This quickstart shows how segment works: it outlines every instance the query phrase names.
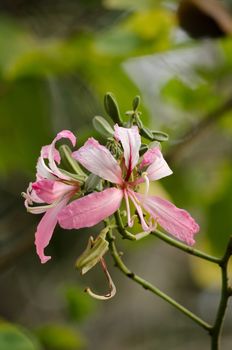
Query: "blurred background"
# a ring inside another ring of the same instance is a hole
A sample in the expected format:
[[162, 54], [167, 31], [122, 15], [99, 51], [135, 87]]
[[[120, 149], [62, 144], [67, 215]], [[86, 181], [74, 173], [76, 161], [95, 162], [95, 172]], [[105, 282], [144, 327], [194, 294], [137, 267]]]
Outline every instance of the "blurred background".
[[[114, 92], [123, 113], [131, 108], [131, 101], [135, 95], [141, 95], [144, 124], [169, 133], [171, 140], [162, 146], [174, 174], [156, 184], [153, 190], [161, 192], [178, 206], [188, 209], [200, 224], [201, 230], [197, 237], [196, 247], [219, 256], [223, 254], [228, 239], [232, 232], [232, 41], [232, 1], [202, 0], [101, 0], [1, 0], [0, 5], [0, 268], [0, 350], [99, 350], [124, 350], [209, 349], [209, 339], [206, 333], [173, 308], [125, 278], [114, 268], [111, 258], [107, 257], [108, 266], [117, 287], [117, 297], [106, 302], [94, 301], [82, 291], [87, 286], [100, 293], [105, 291], [106, 283], [98, 267], [82, 278], [75, 269], [75, 260], [85, 248], [89, 235], [99, 233], [99, 226], [90, 230], [64, 231], [57, 228], [47, 252], [54, 258], [45, 265], [41, 265], [34, 248], [34, 233], [40, 217], [27, 214], [20, 194], [35, 177], [35, 165], [42, 145], [49, 144], [57, 132], [69, 128], [77, 134], [79, 146], [90, 135], [101, 137], [93, 130], [91, 120], [96, 115], [105, 115], [102, 101], [107, 90]], [[187, 306], [209, 322], [213, 322], [219, 297], [220, 276], [218, 267], [185, 255], [151, 236], [136, 244], [120, 241], [120, 248], [129, 267]], [[231, 331], [232, 318], [230, 304], [224, 329], [223, 350], [231, 349], [232, 340]]]

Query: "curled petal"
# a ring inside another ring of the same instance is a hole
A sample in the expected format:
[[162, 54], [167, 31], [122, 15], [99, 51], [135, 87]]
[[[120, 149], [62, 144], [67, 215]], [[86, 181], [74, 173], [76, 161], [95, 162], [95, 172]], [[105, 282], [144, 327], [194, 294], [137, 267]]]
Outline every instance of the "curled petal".
[[[41, 151], [41, 154], [39, 158], [38, 159], [36, 167], [36, 179], [38, 180], [45, 179], [56, 180], [57, 178], [57, 177], [53, 175], [53, 173], [49, 167], [46, 164], [44, 160], [44, 157], [42, 156], [43, 152], [43, 148], [48, 146], [44, 146]], [[49, 145], [48, 147], [50, 147]]]
[[58, 218], [60, 226], [67, 229], [76, 229], [93, 226], [100, 222], [111, 215], [120, 207], [121, 201], [123, 197], [123, 191], [119, 189], [115, 188], [110, 188], [100, 192], [92, 193], [86, 196], [76, 200], [72, 202], [65, 208], [59, 213]]
[[65, 194], [73, 192], [77, 190], [77, 186], [72, 186], [59, 181], [54, 181], [45, 179], [33, 183], [32, 185], [32, 189], [33, 189], [37, 197], [45, 203], [51, 204], [52, 203], [58, 199], [63, 197]]
[[150, 196], [144, 197], [143, 195], [136, 193], [135, 195], [139, 201], [141, 201], [143, 207], [158, 223], [162, 227], [168, 232], [180, 240], [185, 242], [189, 245], [193, 245], [195, 243], [194, 236], [199, 230], [199, 226], [196, 222], [187, 211], [178, 208], [173, 204], [168, 201], [158, 197], [154, 196]]
[[127, 168], [129, 176], [138, 162], [139, 158], [139, 152], [141, 144], [141, 138], [139, 134], [138, 127], [136, 126], [131, 127], [133, 128], [126, 128], [120, 127], [116, 124], [114, 128], [115, 130], [115, 138], [121, 141], [123, 147], [124, 153], [125, 164]]
[[159, 148], [160, 147], [154, 147], [146, 152], [143, 157], [143, 159], [140, 165], [140, 168], [144, 168], [145, 166], [149, 166], [146, 170], [147, 175], [150, 181], [151, 180], [158, 180], [164, 177], [168, 176], [172, 174], [172, 170], [170, 169], [161, 152]]
[[67, 196], [61, 200], [57, 205], [48, 209], [42, 218], [37, 228], [37, 230], [35, 236], [35, 240], [36, 250], [39, 257], [40, 257], [41, 263], [46, 263], [49, 259], [50, 261], [51, 257], [44, 254], [44, 250], [47, 246], [49, 243], [58, 220], [57, 217], [60, 210], [64, 208], [67, 203], [69, 199], [69, 196]]
[[66, 138], [70, 140], [73, 146], [75, 146], [76, 142], [76, 138], [74, 134], [70, 131], [68, 130], [64, 130], [60, 132], [59, 132], [51, 144], [49, 149], [48, 150], [48, 154], [49, 166], [53, 173], [55, 175], [61, 179], [69, 180], [71, 178], [70, 177], [61, 172], [59, 168], [57, 167], [56, 163], [57, 155], [57, 151], [55, 147], [56, 142], [61, 139], [64, 138]]
[[[37, 168], [37, 180], [46, 179], [54, 180], [58, 178], [66, 180], [70, 180], [70, 177], [66, 175], [62, 172], [60, 170], [57, 166], [56, 163], [60, 164], [60, 155], [58, 151], [55, 147], [56, 142], [62, 138], [68, 138], [71, 142], [74, 147], [76, 143], [76, 138], [72, 132], [68, 130], [64, 130], [57, 134], [57, 135], [53, 141], [50, 145], [44, 146], [42, 147], [40, 156], [38, 160], [36, 168]], [[49, 164], [48, 165], [45, 163], [45, 159], [48, 159]]]
[[101, 145], [93, 138], [89, 138], [87, 142], [79, 149], [73, 153], [73, 157], [79, 162], [88, 170], [98, 176], [113, 183], [122, 184], [122, 174], [121, 169], [117, 162], [110, 152], [107, 148]]
[[[43, 159], [48, 159], [49, 157], [49, 153], [51, 146], [52, 145], [45, 145], [47, 146], [43, 146], [41, 150], [41, 155]], [[56, 149], [54, 149], [53, 156], [54, 156], [54, 160], [59, 164], [61, 160], [60, 154], [58, 150]]]
[[26, 193], [23, 192], [22, 195], [25, 199], [26, 200], [25, 206], [27, 207], [27, 205], [26, 204], [31, 205], [33, 205], [33, 203], [43, 203], [43, 199], [42, 201], [41, 198], [39, 198], [33, 188], [33, 183], [30, 182]]

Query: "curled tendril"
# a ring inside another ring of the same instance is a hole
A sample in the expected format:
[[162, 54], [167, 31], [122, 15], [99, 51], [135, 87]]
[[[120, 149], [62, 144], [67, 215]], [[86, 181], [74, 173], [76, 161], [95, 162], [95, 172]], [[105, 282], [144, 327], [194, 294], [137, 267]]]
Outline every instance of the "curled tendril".
[[85, 288], [85, 292], [86, 292], [92, 297], [99, 300], [106, 300], [110, 299], [114, 297], [116, 293], [116, 288], [112, 279], [107, 268], [104, 258], [103, 257], [100, 259], [100, 263], [109, 285], [109, 291], [107, 294], [103, 295], [99, 295], [93, 292], [90, 287]]

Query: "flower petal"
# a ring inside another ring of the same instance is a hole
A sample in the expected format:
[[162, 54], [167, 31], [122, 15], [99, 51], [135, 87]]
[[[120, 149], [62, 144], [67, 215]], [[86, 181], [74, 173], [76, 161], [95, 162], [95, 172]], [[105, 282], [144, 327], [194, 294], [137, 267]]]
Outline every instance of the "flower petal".
[[147, 166], [146, 172], [149, 179], [150, 180], [158, 180], [164, 177], [168, 176], [172, 174], [172, 170], [170, 169], [161, 152], [159, 148], [160, 147], [154, 147], [146, 152], [143, 157], [143, 159], [140, 165], [140, 168]]
[[96, 192], [76, 200], [71, 203], [64, 209], [59, 213], [58, 218], [59, 223], [61, 227], [68, 229], [77, 229], [85, 227], [90, 227], [95, 225], [111, 215], [120, 207], [121, 201], [123, 197], [123, 191], [119, 189], [115, 188], [110, 188], [100, 192]]
[[124, 154], [125, 164], [127, 168], [129, 175], [130, 175], [132, 171], [138, 162], [139, 158], [139, 152], [141, 144], [141, 138], [139, 134], [138, 127], [136, 126], [131, 127], [133, 128], [126, 128], [120, 127], [116, 124], [114, 128], [115, 130], [115, 138], [121, 141], [124, 150]]
[[[74, 147], [76, 143], [76, 139], [75, 135], [70, 131], [68, 130], [64, 130], [57, 134], [57, 135], [50, 145], [43, 146], [41, 150], [40, 156], [38, 160], [36, 168], [37, 172], [36, 176], [37, 180], [46, 179], [55, 180], [58, 176], [58, 178], [66, 180], [70, 180], [70, 177], [61, 172], [57, 166], [56, 163], [60, 164], [60, 155], [58, 151], [55, 147], [55, 143], [62, 138], [68, 138], [71, 142]], [[48, 159], [49, 161], [49, 166], [47, 166], [44, 160], [44, 159]]]
[[44, 157], [44, 154], [43, 149], [46, 147], [51, 147], [49, 146], [43, 146], [41, 150], [41, 154], [39, 158], [38, 159], [36, 167], [36, 178], [38, 181], [44, 179], [56, 180], [57, 178], [58, 177], [54, 176], [51, 170], [46, 164], [44, 160], [45, 159], [48, 157]]
[[[49, 157], [49, 153], [51, 146], [52, 145], [45, 145], [47, 146], [43, 146], [41, 150], [41, 155], [43, 159], [48, 159]], [[54, 154], [53, 154], [55, 161], [59, 164], [61, 160], [61, 158], [58, 150], [56, 149], [54, 149]]]
[[66, 194], [70, 192], [75, 192], [73, 191], [77, 190], [77, 186], [72, 186], [59, 181], [54, 181], [46, 179], [38, 181], [37, 181], [32, 184], [32, 188], [34, 191], [37, 197], [38, 197], [45, 203], [46, 203], [50, 204], [58, 199], [63, 197]]
[[52, 142], [50, 146], [50, 148], [48, 148], [48, 154], [49, 166], [53, 173], [55, 175], [61, 179], [69, 180], [71, 178], [70, 177], [61, 172], [59, 168], [57, 166], [55, 160], [56, 162], [57, 156], [57, 151], [55, 147], [56, 142], [61, 139], [64, 138], [66, 138], [70, 140], [73, 146], [75, 146], [76, 142], [76, 138], [74, 134], [70, 131], [68, 130], [64, 130], [60, 132], [59, 132], [55, 138]]
[[108, 149], [104, 146], [100, 145], [98, 141], [93, 138], [89, 138], [83, 147], [74, 152], [73, 153], [73, 158], [80, 162], [85, 168], [94, 174], [100, 177], [113, 183], [122, 184], [122, 174], [121, 169], [117, 162]]
[[193, 245], [195, 243], [194, 236], [199, 230], [199, 226], [196, 222], [187, 211], [178, 208], [173, 204], [168, 201], [161, 198], [155, 196], [151, 196], [145, 197], [141, 194], [135, 193], [136, 197], [141, 203], [144, 208], [159, 224], [162, 227], [168, 232], [173, 235], [180, 240], [185, 242], [189, 245]]
[[46, 263], [47, 261], [51, 259], [51, 257], [44, 254], [44, 250], [47, 246], [53, 234], [53, 232], [57, 223], [57, 218], [58, 214], [66, 205], [69, 199], [69, 196], [67, 196], [62, 200], [55, 206], [47, 210], [43, 217], [42, 218], [37, 228], [37, 230], [35, 236], [35, 240], [36, 250], [39, 257], [40, 257], [41, 263]]

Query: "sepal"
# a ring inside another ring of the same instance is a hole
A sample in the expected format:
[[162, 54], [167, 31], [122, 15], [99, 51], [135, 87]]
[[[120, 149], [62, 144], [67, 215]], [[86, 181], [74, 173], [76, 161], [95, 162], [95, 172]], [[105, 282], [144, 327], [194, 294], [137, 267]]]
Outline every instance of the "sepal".
[[109, 229], [108, 227], [101, 231], [97, 238], [95, 239], [91, 236], [89, 239], [87, 246], [85, 250], [77, 260], [76, 262], [76, 266], [80, 271], [83, 276], [86, 273], [91, 269], [98, 263], [99, 263], [102, 258], [104, 255], [108, 250], [109, 242], [105, 239]]

